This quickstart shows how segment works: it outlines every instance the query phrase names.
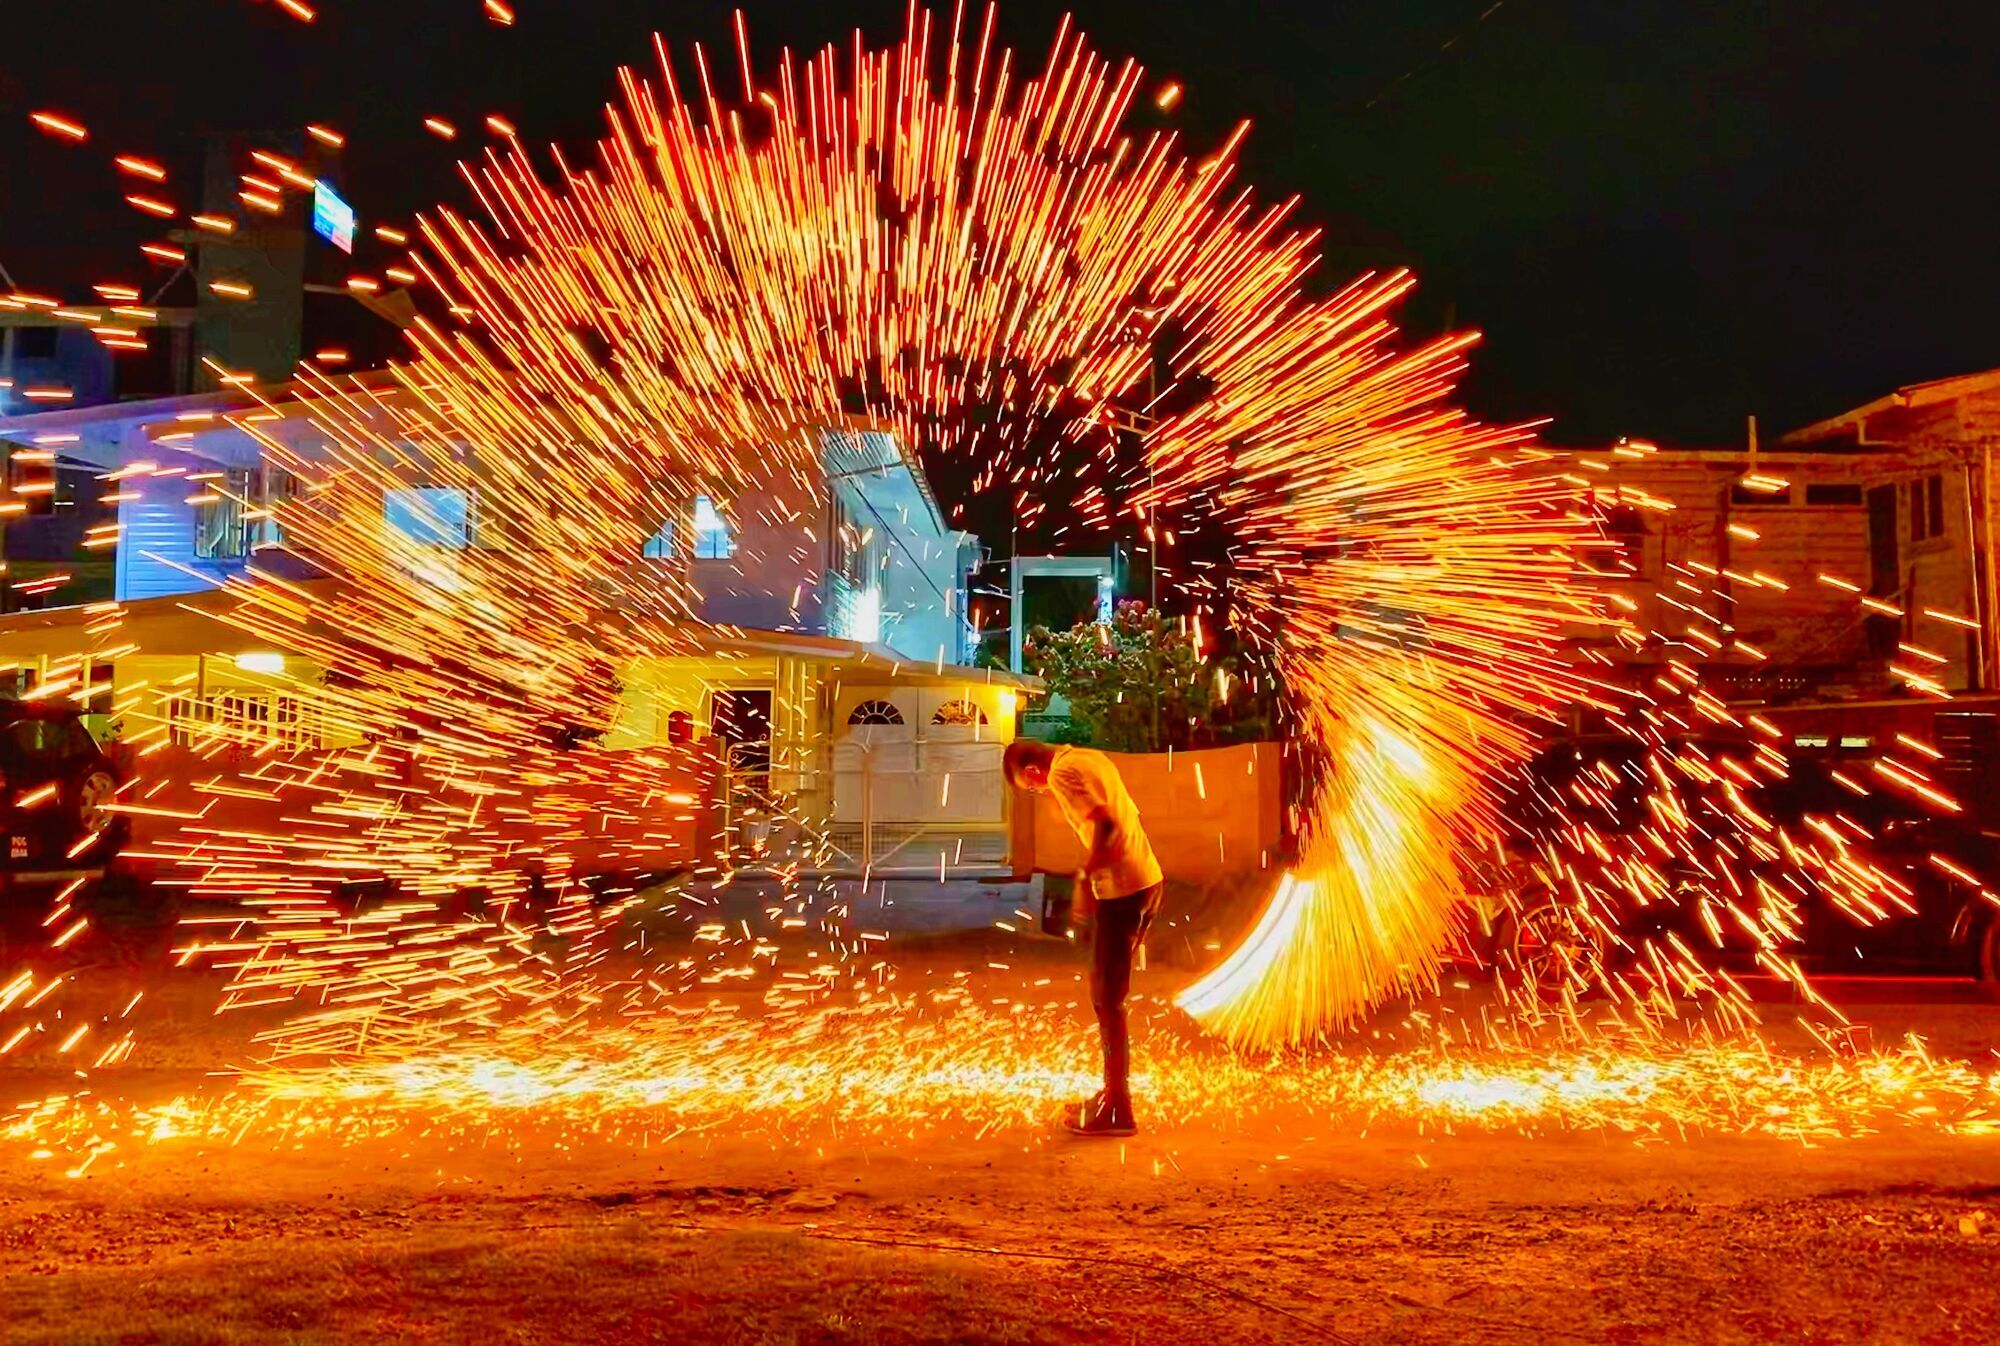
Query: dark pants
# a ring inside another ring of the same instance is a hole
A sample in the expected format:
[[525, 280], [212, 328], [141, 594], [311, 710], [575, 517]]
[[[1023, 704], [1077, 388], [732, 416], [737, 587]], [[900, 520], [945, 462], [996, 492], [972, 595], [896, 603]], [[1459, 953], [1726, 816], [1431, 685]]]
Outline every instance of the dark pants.
[[1135, 894], [1097, 902], [1095, 911], [1092, 966], [1090, 986], [1092, 1004], [1099, 1026], [1102, 1045], [1106, 1099], [1112, 1103], [1129, 1105], [1129, 1033], [1125, 1005], [1137, 951], [1163, 899], [1163, 885], [1154, 885]]

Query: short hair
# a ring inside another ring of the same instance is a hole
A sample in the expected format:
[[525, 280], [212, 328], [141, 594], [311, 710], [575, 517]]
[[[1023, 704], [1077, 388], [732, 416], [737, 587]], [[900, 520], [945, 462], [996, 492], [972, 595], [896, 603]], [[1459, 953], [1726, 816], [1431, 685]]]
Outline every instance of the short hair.
[[1018, 785], [1021, 771], [1028, 766], [1047, 763], [1054, 757], [1053, 749], [1047, 744], [1033, 739], [1016, 739], [1007, 745], [1003, 754], [1003, 773], [1009, 784]]

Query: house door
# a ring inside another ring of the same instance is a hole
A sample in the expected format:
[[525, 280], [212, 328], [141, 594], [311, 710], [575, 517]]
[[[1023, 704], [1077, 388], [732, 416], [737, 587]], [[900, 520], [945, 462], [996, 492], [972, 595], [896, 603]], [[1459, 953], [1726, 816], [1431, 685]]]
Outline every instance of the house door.
[[727, 744], [730, 763], [738, 770], [762, 773], [769, 770], [770, 758], [773, 693], [768, 689], [732, 689], [715, 691], [712, 696], [711, 733]]
[[[1869, 596], [1888, 599], [1900, 590], [1900, 556], [1897, 523], [1897, 486], [1890, 484], [1870, 488], [1866, 496], [1869, 532]], [[1885, 656], [1893, 652], [1900, 635], [1897, 619], [1879, 613], [1867, 619], [1868, 644], [1872, 655]]]

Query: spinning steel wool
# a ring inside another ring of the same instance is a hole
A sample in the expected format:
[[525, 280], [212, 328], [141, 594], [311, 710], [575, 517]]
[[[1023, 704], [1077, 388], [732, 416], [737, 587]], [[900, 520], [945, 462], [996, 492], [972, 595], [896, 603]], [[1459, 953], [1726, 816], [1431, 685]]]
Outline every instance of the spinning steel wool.
[[[437, 209], [410, 232], [376, 231], [409, 249], [386, 270], [436, 298], [410, 330], [414, 358], [372, 381], [306, 364], [295, 387], [225, 416], [301, 486], [273, 509], [290, 550], [325, 577], [305, 582], [253, 566], [221, 620], [328, 669], [319, 711], [349, 746], [293, 753], [269, 737], [217, 734], [195, 757], [236, 749], [253, 759], [217, 791], [251, 802], [252, 822], [219, 829], [170, 799], [221, 768], [177, 758], [145, 692], [122, 703], [141, 768], [125, 809], [163, 829], [148, 849], [194, 905], [181, 955], [230, 968], [229, 1007], [285, 1006], [256, 1108], [301, 1089], [424, 1100], [522, 1090], [653, 1096], [647, 1065], [604, 1085], [602, 1063], [537, 1064], [533, 1054], [610, 1011], [638, 1016], [718, 978], [770, 974], [780, 1007], [880, 985], [883, 952], [830, 900], [791, 886], [772, 910], [791, 941], [818, 940], [803, 971], [773, 933], [704, 928], [709, 957], [606, 975], [630, 897], [603, 900], [573, 880], [585, 854], [647, 856], [667, 845], [637, 820], [697, 799], [707, 765], [692, 748], [602, 752], [575, 731], [606, 724], [624, 663], [692, 648], [700, 625], [685, 572], [631, 563], [700, 490], [740, 517], [820, 518], [813, 468], [827, 427], [881, 428], [1008, 500], [1025, 524], [1056, 511], [1089, 528], [1131, 516], [1175, 573], [1190, 623], [1239, 634], [1280, 677], [1308, 767], [1298, 861], [1248, 935], [1179, 1004], [1230, 1044], [1261, 1049], [1308, 1043], [1355, 1021], [1394, 994], [1432, 987], [1495, 837], [1507, 836], [1589, 944], [1626, 942], [1631, 960], [1571, 967], [1559, 1008], [1601, 987], [1627, 1028], [1655, 1026], [1689, 1000], [1749, 1018], [1748, 997], [1679, 933], [1626, 937], [1629, 905], [1669, 901], [1754, 939], [1767, 970], [1806, 985], [1786, 953], [1800, 903], [1830, 900], [1868, 920], [1895, 909], [1898, 885], [1830, 815], [1782, 826], [1759, 813], [1758, 791], [1788, 771], [1757, 719], [1731, 712], [1684, 662], [1639, 694], [1611, 689], [1564, 646], [1578, 630], [1651, 640], [1591, 587], [1604, 545], [1589, 484], [1556, 473], [1526, 427], [1485, 427], [1449, 405], [1471, 336], [1400, 346], [1388, 315], [1412, 279], [1375, 274], [1314, 298], [1315, 239], [1233, 182], [1237, 137], [1197, 159], [1169, 132], [1133, 129], [1142, 72], [1095, 56], [1066, 24], [1034, 72], [995, 44], [991, 13], [975, 34], [915, 12], [901, 44], [784, 58], [760, 83], [745, 38], [729, 81], [696, 51], [697, 84], [627, 70], [594, 162], [536, 161], [507, 122], [465, 174], [481, 213]], [[1583, 704], [1635, 745], [1647, 824], [1620, 834], [1602, 824], [1610, 783], [1583, 778], [1523, 824], [1521, 768], [1563, 713]], [[383, 500], [446, 490], [477, 499], [477, 545], [437, 545], [467, 523], [419, 506], [415, 527], [383, 528]], [[847, 1037], [813, 1033], [772, 1039], [798, 1070], [865, 1077]], [[1402, 1101], [1459, 1098], [1464, 1077], [1442, 1067], [1421, 1079], [1369, 1078]], [[493, 1040], [476, 1087], [433, 1053], [474, 1028]], [[881, 1080], [879, 1107], [936, 1084], [913, 1045]], [[1725, 613], [1709, 603], [1674, 638], [1719, 651], [1729, 643]], [[26, 1012], [52, 990], [29, 972], [0, 989], [0, 1008]], [[357, 912], [342, 886], [380, 875], [403, 895]], [[89, 630], [96, 657], [124, 647], [115, 604]], [[50, 676], [31, 696], [73, 695], [81, 661]], [[49, 134], [88, 144], [82, 121], [37, 113]], [[1736, 734], [1735, 747], [1690, 746], [1695, 728]], [[1197, 535], [1223, 563], [1172, 560]], [[899, 1051], [871, 1018], [866, 1059]]]

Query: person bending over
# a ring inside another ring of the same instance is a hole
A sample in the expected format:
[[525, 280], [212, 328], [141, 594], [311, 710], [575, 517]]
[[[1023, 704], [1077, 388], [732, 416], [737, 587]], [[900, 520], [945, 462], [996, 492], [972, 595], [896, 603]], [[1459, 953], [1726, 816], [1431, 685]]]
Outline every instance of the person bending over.
[[1090, 990], [1102, 1044], [1104, 1087], [1066, 1126], [1084, 1136], [1120, 1137], [1135, 1134], [1136, 1126], [1129, 1086], [1129, 1033], [1125, 1006], [1136, 954], [1163, 897], [1163, 874], [1130, 795], [1108, 757], [1094, 750], [1018, 739], [1006, 748], [1002, 763], [1007, 781], [1019, 790], [1051, 793], [1086, 850], [1077, 901], [1085, 914], [1095, 907]]

